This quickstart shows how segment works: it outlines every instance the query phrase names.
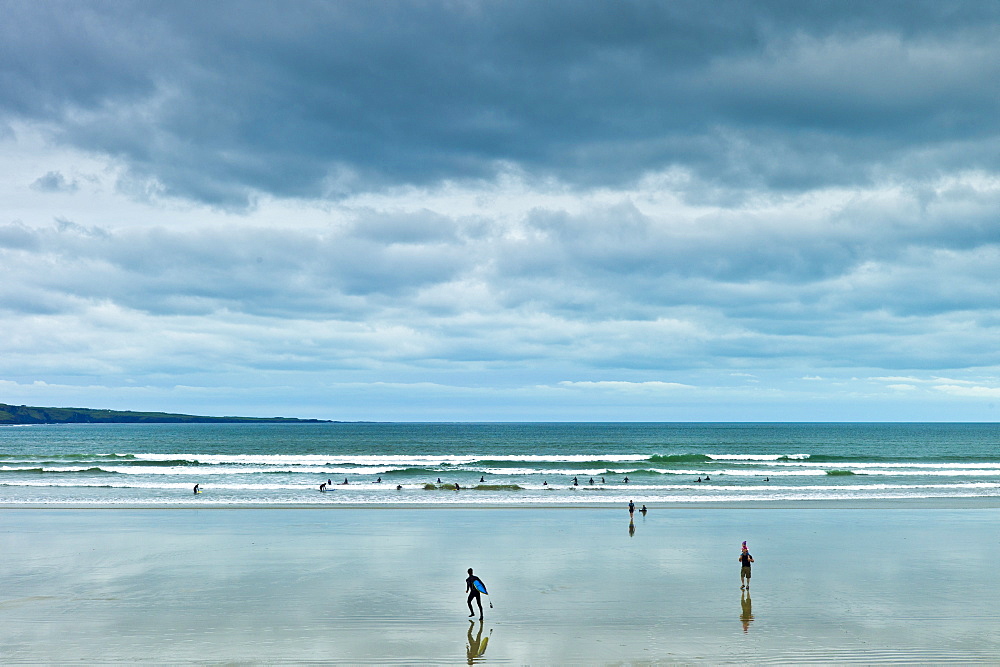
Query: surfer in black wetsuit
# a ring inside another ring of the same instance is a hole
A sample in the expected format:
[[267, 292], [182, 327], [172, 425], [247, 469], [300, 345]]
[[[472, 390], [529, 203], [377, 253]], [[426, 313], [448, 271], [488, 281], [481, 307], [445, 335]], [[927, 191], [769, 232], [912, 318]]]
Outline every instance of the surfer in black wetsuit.
[[481, 602], [481, 591], [475, 586], [476, 582], [482, 583], [481, 579], [473, 574], [473, 569], [469, 567], [466, 582], [468, 595], [467, 602], [470, 612], [469, 616], [472, 617], [475, 615], [471, 601], [475, 600], [479, 607], [479, 619], [483, 620], [483, 608]]
[[195, 484], [193, 491], [194, 494], [198, 494], [200, 491], [200, 484]]

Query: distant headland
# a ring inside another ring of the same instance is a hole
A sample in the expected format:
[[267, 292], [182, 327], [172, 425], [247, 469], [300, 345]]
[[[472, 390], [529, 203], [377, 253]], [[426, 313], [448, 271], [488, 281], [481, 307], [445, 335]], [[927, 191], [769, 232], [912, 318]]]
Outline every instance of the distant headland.
[[332, 423], [331, 420], [289, 418], [283, 417], [262, 418], [225, 416], [219, 417], [153, 412], [142, 412], [76, 408], [62, 408], [17, 406], [0, 403], [0, 425], [53, 424], [112, 423]]

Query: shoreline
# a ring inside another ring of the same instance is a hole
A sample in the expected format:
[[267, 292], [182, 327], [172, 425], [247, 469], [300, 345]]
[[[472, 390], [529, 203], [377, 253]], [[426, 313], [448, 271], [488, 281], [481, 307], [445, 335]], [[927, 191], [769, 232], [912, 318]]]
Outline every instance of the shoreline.
[[[240, 510], [447, 510], [501, 510], [524, 511], [565, 510], [604, 510], [620, 512], [625, 506], [615, 503], [426, 503], [344, 503], [338, 502], [316, 503], [231, 503], [207, 501], [200, 505], [192, 502], [136, 503], [109, 504], [105, 503], [82, 503], [74, 501], [65, 503], [0, 503], [0, 510], [42, 510], [46, 509], [97, 510]], [[815, 500], [762, 501], [748, 502], [725, 501], [711, 502], [658, 502], [646, 503], [650, 511], [703, 510], [784, 510], [837, 509], [866, 510], [889, 509], [1000, 509], [1000, 496], [980, 497], [912, 498], [901, 499]], [[638, 506], [644, 504], [640, 496], [636, 496]]]

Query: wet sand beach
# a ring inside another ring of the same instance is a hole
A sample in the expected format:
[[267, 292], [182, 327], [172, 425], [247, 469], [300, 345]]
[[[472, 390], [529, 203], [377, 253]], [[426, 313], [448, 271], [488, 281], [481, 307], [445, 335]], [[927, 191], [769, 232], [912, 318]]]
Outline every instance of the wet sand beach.
[[[1000, 655], [1000, 572], [995, 564], [1000, 538], [1000, 510], [993, 508], [653, 508], [645, 517], [637, 512], [631, 529], [626, 508], [286, 509], [0, 509], [0, 663], [142, 662], [335, 663], [531, 664], [684, 663], [995, 663]], [[469, 622], [463, 584], [469, 566], [490, 588], [484, 622]], [[750, 595], [740, 592], [738, 554], [744, 539], [755, 559]]]

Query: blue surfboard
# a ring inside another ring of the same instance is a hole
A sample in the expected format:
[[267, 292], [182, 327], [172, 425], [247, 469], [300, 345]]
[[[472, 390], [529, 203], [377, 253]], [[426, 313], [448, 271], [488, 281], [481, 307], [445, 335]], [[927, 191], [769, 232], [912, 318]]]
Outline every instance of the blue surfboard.
[[485, 585], [478, 579], [473, 582], [477, 590], [482, 593], [488, 595]]

